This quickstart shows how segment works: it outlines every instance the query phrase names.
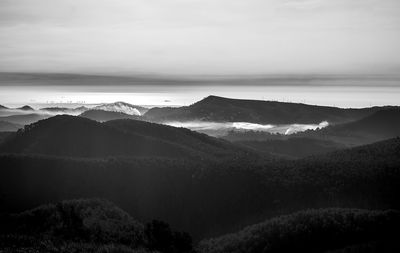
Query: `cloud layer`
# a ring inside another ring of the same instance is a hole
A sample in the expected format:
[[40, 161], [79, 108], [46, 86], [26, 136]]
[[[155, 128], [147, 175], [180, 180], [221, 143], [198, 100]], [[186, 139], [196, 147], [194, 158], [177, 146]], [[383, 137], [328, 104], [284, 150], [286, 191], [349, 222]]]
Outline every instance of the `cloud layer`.
[[400, 4], [397, 0], [188, 0], [1, 0], [0, 4], [0, 71], [40, 71], [63, 72], [122, 73], [214, 74], [230, 74], [352, 72], [387, 72], [400, 70], [400, 60]]

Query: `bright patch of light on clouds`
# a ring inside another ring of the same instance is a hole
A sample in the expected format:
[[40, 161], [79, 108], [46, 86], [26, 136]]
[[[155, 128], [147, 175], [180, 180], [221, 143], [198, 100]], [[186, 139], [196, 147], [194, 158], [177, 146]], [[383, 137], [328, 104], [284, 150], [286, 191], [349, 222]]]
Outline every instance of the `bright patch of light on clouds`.
[[174, 121], [176, 122], [164, 122], [164, 124], [176, 127], [181, 127], [208, 134], [214, 136], [222, 136], [233, 130], [238, 131], [255, 131], [266, 132], [274, 134], [281, 134], [288, 135], [309, 130], [314, 130], [326, 127], [330, 124], [326, 120], [318, 124], [285, 124], [279, 125], [265, 124], [267, 125], [244, 122], [216, 122], [196, 121], [180, 122]]

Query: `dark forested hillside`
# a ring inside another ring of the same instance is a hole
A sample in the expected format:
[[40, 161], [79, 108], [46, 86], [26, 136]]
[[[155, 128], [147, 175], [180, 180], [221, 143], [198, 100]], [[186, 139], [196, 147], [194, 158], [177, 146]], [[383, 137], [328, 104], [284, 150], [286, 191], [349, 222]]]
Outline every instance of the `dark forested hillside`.
[[140, 220], [157, 219], [166, 221], [178, 229], [190, 232], [197, 239], [207, 236], [219, 235], [277, 215], [307, 208], [336, 207], [399, 209], [400, 152], [400, 138], [366, 146], [295, 161], [278, 160], [260, 163], [242, 158], [213, 162], [205, 160], [136, 159], [132, 160], [110, 159], [93, 160], [16, 155], [0, 155], [0, 206], [3, 212], [19, 211], [52, 201], [84, 197], [98, 197], [110, 200]]
[[306, 136], [311, 138], [315, 138], [335, 141], [351, 146], [361, 145], [371, 143], [390, 138], [400, 136], [400, 109], [389, 109], [385, 110], [381, 110], [376, 112], [371, 115], [356, 121], [333, 126], [329, 126], [326, 128], [314, 131], [309, 131], [296, 134], [296, 136]]
[[100, 110], [88, 110], [79, 115], [79, 116], [93, 120], [101, 122], [110, 121], [108, 120], [125, 119], [140, 119], [140, 116], [133, 115], [129, 115], [121, 112], [117, 112]]
[[[396, 211], [372, 211], [352, 209], [322, 209], [304, 211], [285, 216], [278, 217], [246, 228], [239, 232], [214, 239], [203, 241], [199, 246], [199, 252], [210, 253], [257, 253], [261, 252], [265, 253], [272, 252], [322, 252], [347, 246], [357, 244], [378, 241], [391, 242], [393, 245], [400, 237], [396, 231], [400, 225], [400, 212]], [[394, 247], [390, 252], [396, 252]], [[396, 250], [400, 249], [397, 244]], [[361, 252], [371, 252], [369, 251], [358, 251]]]
[[136, 120], [116, 120], [105, 122], [104, 124], [128, 133], [134, 133], [155, 138], [169, 142], [173, 142], [186, 147], [208, 153], [212, 152], [215, 154], [221, 153], [238, 152], [240, 148], [233, 145], [229, 142], [219, 139], [184, 128], [179, 128]]
[[[157, 156], [181, 158], [209, 156], [210, 157], [216, 157], [222, 155], [235, 155], [231, 152], [235, 150], [241, 153], [241, 149], [231, 144], [208, 137], [194, 133], [184, 129], [171, 130], [171, 127], [164, 126], [160, 126], [156, 128], [150, 123], [131, 123], [132, 127], [136, 125], [145, 128], [149, 127], [154, 129], [154, 134], [144, 132], [134, 128], [129, 131], [129, 122], [126, 123], [126, 127], [117, 123], [114, 124], [120, 128], [110, 126], [115, 123], [103, 124], [80, 117], [76, 117], [64, 115], [60, 115], [27, 126], [3, 142], [0, 146], [0, 152], [17, 153], [40, 154], [65, 156], [86, 157], [129, 156], [133, 157], [142, 156]], [[161, 137], [163, 128], [176, 133], [174, 138], [165, 137]], [[191, 139], [187, 137], [191, 135], [195, 137]], [[203, 148], [205, 144], [208, 148]], [[181, 144], [186, 141], [185, 145]]]
[[79, 199], [47, 204], [20, 213], [6, 214], [0, 215], [0, 252], [80, 252], [84, 253], [93, 252], [111, 252], [142, 253], [151, 252], [180, 253], [192, 253], [192, 239], [186, 232], [173, 231], [167, 223], [156, 220], [143, 224], [134, 219], [127, 213], [109, 201], [97, 199]]
[[232, 99], [214, 96], [210, 96], [202, 100], [189, 106], [176, 108], [152, 108], [144, 115], [147, 119], [155, 121], [191, 121], [195, 120], [225, 122], [248, 122], [264, 124], [290, 124], [294, 123], [305, 124], [313, 124], [325, 121], [335, 124], [356, 120], [371, 114], [379, 109], [378, 107], [361, 109], [343, 109], [339, 108], [309, 105], [303, 104], [267, 101]]
[[284, 156], [290, 158], [298, 158], [326, 153], [345, 148], [346, 146], [342, 144], [327, 140], [323, 140], [297, 137], [298, 138], [291, 138], [279, 140], [252, 141], [239, 141], [234, 143], [240, 144], [259, 152], [263, 152], [269, 154], [279, 155]]

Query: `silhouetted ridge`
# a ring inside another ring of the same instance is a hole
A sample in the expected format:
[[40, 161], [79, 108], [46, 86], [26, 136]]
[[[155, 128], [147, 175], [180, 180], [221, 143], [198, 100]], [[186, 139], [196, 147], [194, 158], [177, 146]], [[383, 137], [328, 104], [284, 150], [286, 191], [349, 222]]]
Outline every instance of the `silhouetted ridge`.
[[[23, 153], [68, 156], [87, 157], [128, 156], [159, 156], [179, 158], [196, 157], [204, 156], [215, 157], [221, 155], [232, 155], [234, 150], [241, 150], [234, 145], [224, 141], [219, 141], [206, 136], [192, 133], [191, 135], [196, 137], [189, 140], [187, 136], [189, 132], [184, 129], [178, 129], [174, 131], [172, 127], [164, 126], [158, 126], [145, 122], [141, 123], [136, 121], [121, 121], [125, 123], [116, 123], [104, 124], [91, 120], [85, 118], [65, 115], [60, 115], [34, 123], [17, 132], [17, 134], [3, 143], [0, 147], [0, 152]], [[159, 135], [164, 131], [170, 133], [174, 132], [176, 139]], [[149, 128], [145, 132], [142, 128]], [[201, 135], [202, 139], [197, 137]], [[186, 141], [186, 145], [182, 144]]]
[[28, 126], [23, 130], [19, 131], [13, 139], [8, 140], [0, 147], [0, 151], [6, 152], [43, 154], [54, 155], [60, 155], [84, 157], [123, 156], [160, 156], [183, 157], [187, 156], [191, 153], [175, 145], [163, 142], [155, 139], [133, 134], [127, 134], [102, 124], [85, 118], [63, 115], [59, 115], [46, 120], [42, 120]]
[[8, 107], [1, 105], [0, 104], [0, 109], [10, 109]]
[[306, 124], [317, 124], [323, 121], [327, 121], [330, 123], [341, 123], [359, 119], [368, 115], [379, 109], [378, 107], [359, 109], [345, 109], [333, 107], [310, 105], [298, 103], [290, 103], [271, 101], [233, 99], [215, 96], [210, 96], [189, 106], [174, 108], [152, 108], [144, 115], [147, 119], [155, 121], [192, 121], [197, 120], [204, 121], [227, 122], [249, 122], [263, 124], [291, 124], [295, 123]]

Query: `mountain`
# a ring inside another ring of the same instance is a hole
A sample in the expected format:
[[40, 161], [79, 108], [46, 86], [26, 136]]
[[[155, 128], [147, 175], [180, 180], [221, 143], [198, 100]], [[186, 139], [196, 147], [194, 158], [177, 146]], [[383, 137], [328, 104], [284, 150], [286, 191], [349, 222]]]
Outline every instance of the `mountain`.
[[81, 107], [72, 108], [62, 107], [48, 107], [42, 108], [39, 110], [53, 113], [60, 113], [71, 114], [82, 113], [87, 110], [89, 109], [83, 106], [79, 106]]
[[[225, 146], [210, 145], [208, 149], [204, 149], [196, 148], [196, 145], [184, 146], [177, 141], [170, 140], [168, 141], [150, 133], [143, 134], [137, 129], [130, 130], [129, 126], [139, 125], [143, 128], [149, 127], [154, 128], [150, 123], [134, 123], [118, 124], [120, 129], [101, 123], [81, 117], [77, 117], [65, 115], [60, 115], [31, 124], [11, 138], [5, 141], [0, 147], [0, 152], [39, 154], [82, 157], [134, 156], [132, 157], [155, 156], [172, 157], [177, 158], [200, 157], [205, 156], [216, 157], [222, 154], [227, 155], [232, 155], [224, 150], [230, 145], [231, 150], [240, 148], [226, 142]], [[191, 135], [198, 136], [194, 133], [190, 133], [183, 129], [178, 130], [184, 135]], [[204, 138], [206, 145], [209, 139]], [[170, 128], [166, 126], [160, 126], [160, 128]]]
[[6, 109], [10, 109], [9, 108], [2, 105], [0, 105], [0, 110]]
[[24, 126], [21, 125], [12, 123], [5, 121], [0, 121], [0, 132], [11, 132], [16, 131]]
[[15, 124], [23, 125], [27, 125], [38, 121], [44, 119], [48, 118], [51, 116], [49, 115], [39, 114], [35, 113], [31, 113], [29, 114], [22, 114], [16, 115], [4, 116], [0, 117], [0, 121], [6, 121]]
[[135, 220], [127, 213], [109, 201], [102, 199], [76, 199], [47, 204], [19, 213], [5, 214], [0, 214], [0, 252], [7, 252], [114, 252], [137, 253], [157, 252], [188, 253], [193, 252], [192, 239], [188, 233], [172, 230], [167, 222], [156, 220], [143, 224]]
[[296, 138], [291, 138], [279, 140], [278, 139], [274, 140], [254, 141], [249, 140], [245, 141], [238, 141], [233, 143], [240, 144], [257, 151], [276, 155], [280, 155], [291, 158], [300, 158], [312, 155], [322, 154], [346, 148], [346, 145], [327, 140], [323, 140], [300, 137]]
[[102, 104], [91, 109], [96, 110], [100, 110], [107, 111], [124, 113], [129, 115], [133, 115], [140, 116], [145, 113], [148, 109], [144, 107], [138, 106], [123, 102], [114, 102], [116, 103]]
[[99, 241], [119, 242], [124, 241], [130, 241], [137, 242], [142, 240], [144, 225], [135, 220], [128, 214], [110, 202], [105, 200], [93, 199], [76, 200], [64, 201], [54, 204], [43, 205], [30, 210], [4, 217], [2, 224], [3, 224], [0, 232], [17, 233], [28, 235], [45, 235], [66, 239], [78, 238], [80, 239], [96, 236]]
[[399, 196], [400, 192], [400, 139], [396, 138], [364, 146], [296, 160], [284, 160], [254, 161], [253, 157], [242, 157], [226, 159], [170, 159], [170, 157], [129, 158], [125, 159], [109, 158], [83, 159], [79, 157], [54, 157], [39, 155], [13, 154], [0, 154], [0, 213], [21, 211], [45, 203], [74, 198], [102, 198], [110, 200], [139, 220], [161, 219], [167, 222], [177, 229], [190, 232], [196, 240], [208, 237], [213, 237], [235, 231], [245, 226], [257, 223], [276, 216], [310, 208], [338, 207], [372, 209], [393, 209], [400, 210]]
[[134, 133], [162, 140], [168, 142], [175, 143], [190, 149], [196, 150], [207, 153], [214, 153], [215, 155], [219, 155], [238, 152], [240, 150], [237, 146], [233, 146], [230, 142], [211, 137], [205, 134], [198, 133], [185, 128], [178, 128], [165, 125], [134, 120], [114, 120], [103, 123], [104, 124], [118, 129], [124, 132], [134, 134]]
[[31, 107], [27, 105], [23, 106], [15, 109], [26, 111], [33, 111], [35, 110]]
[[85, 111], [78, 116], [82, 117], [97, 121], [102, 122], [119, 119], [140, 119], [140, 116], [136, 115], [132, 115], [121, 112], [113, 111], [108, 111], [97, 109], [93, 109]]
[[[210, 253], [227, 253], [290, 252], [325, 252], [329, 250], [342, 248], [346, 246], [377, 241], [382, 241], [393, 245], [397, 245], [396, 249], [400, 248], [395, 242], [399, 239], [399, 235], [393, 233], [400, 224], [400, 211], [375, 211], [352, 209], [322, 209], [320, 210], [310, 210], [298, 212], [293, 214], [279, 217], [251, 226], [247, 227], [236, 233], [223, 236], [218, 238], [206, 240], [200, 243], [199, 247], [199, 252]], [[356, 252], [373, 252], [371, 251], [353, 251]]]
[[247, 122], [263, 124], [291, 124], [295, 123], [302, 124], [317, 124], [327, 120], [330, 124], [334, 124], [352, 121], [366, 116], [382, 108], [377, 107], [360, 109], [344, 109], [333, 107], [319, 106], [294, 103], [287, 103], [271, 101], [247, 100], [226, 98], [214, 96], [209, 96], [202, 100], [189, 106], [174, 108], [152, 108], [144, 115], [148, 120], [160, 122], [181, 121], [202, 121], [225, 122]]
[[332, 126], [314, 131], [307, 131], [296, 135], [299, 136], [304, 136], [312, 138], [317, 138], [326, 140], [330, 140], [348, 145], [349, 146], [356, 146], [371, 143], [390, 138], [400, 136], [400, 109], [388, 109], [386, 110], [381, 110], [376, 112], [371, 115], [356, 121], [338, 125]]

